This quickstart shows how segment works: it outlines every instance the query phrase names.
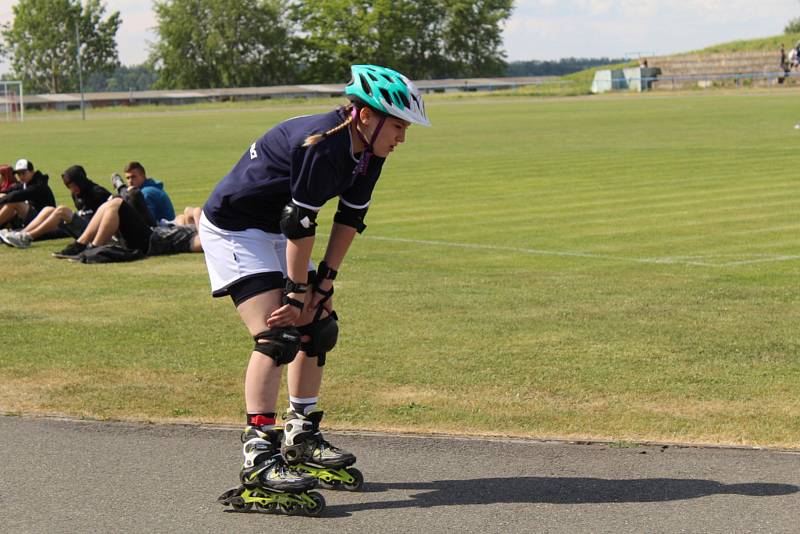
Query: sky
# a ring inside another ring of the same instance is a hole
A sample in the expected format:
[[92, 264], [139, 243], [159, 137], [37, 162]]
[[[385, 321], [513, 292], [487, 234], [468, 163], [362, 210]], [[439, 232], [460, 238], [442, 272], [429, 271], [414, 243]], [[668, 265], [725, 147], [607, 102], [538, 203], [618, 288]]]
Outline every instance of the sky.
[[[661, 55], [697, 49], [726, 41], [764, 37], [780, 34], [790, 18], [800, 17], [800, 1], [796, 0], [515, 0], [515, 9], [504, 30], [504, 47], [508, 60], [552, 60], [564, 57], [637, 57], [641, 55]], [[148, 55], [148, 42], [154, 41], [155, 18], [149, 0], [106, 0], [107, 12], [120, 11], [123, 23], [117, 35], [119, 56], [122, 64], [131, 65], [142, 63]], [[10, 22], [13, 18], [12, 7], [17, 0], [0, 0], [0, 23]], [[7, 64], [0, 63], [0, 73], [8, 70]]]

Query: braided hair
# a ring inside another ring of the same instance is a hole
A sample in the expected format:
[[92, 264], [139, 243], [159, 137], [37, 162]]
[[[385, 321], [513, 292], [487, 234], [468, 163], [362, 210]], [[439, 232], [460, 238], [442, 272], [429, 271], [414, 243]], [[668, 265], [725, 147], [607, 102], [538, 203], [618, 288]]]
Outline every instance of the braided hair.
[[314, 134], [307, 137], [304, 142], [303, 147], [307, 147], [312, 146], [332, 135], [333, 135], [346, 128], [352, 123], [353, 119], [352, 109], [354, 105], [350, 104], [342, 108], [343, 112], [347, 118], [342, 123], [321, 134]]

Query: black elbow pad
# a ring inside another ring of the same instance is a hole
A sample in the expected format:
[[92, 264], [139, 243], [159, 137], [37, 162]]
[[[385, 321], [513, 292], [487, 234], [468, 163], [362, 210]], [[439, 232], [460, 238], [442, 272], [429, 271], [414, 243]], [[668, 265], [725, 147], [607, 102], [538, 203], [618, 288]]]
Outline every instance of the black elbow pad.
[[317, 224], [316, 222], [317, 212], [297, 205], [292, 200], [283, 208], [281, 216], [280, 223], [281, 232], [289, 239], [297, 239], [314, 236]]
[[363, 221], [369, 208], [354, 208], [346, 205], [340, 199], [338, 206], [337, 211], [334, 217], [334, 222], [354, 228], [359, 234], [363, 232], [366, 226]]

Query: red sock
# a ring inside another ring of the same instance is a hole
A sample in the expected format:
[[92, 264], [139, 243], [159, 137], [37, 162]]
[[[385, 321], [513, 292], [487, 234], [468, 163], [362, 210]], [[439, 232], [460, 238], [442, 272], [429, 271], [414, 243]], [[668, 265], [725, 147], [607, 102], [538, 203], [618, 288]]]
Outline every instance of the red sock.
[[274, 426], [276, 423], [276, 413], [261, 413], [259, 414], [247, 414], [247, 425], [252, 426], [256, 426], [260, 427], [267, 426]]

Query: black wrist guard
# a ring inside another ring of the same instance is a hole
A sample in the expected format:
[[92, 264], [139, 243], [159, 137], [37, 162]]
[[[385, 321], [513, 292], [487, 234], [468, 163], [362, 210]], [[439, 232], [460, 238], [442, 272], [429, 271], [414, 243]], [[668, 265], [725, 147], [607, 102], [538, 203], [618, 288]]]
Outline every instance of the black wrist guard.
[[284, 292], [285, 294], [292, 293], [302, 294], [307, 292], [308, 288], [308, 284], [302, 283], [297, 283], [293, 281], [287, 277], [286, 285]]
[[306, 293], [309, 285], [301, 283], [296, 283], [287, 277], [287, 280], [282, 301], [285, 304], [289, 304], [301, 310], [302, 311], [304, 306], [303, 302], [299, 300], [288, 297], [288, 293], [302, 294]]
[[317, 271], [316, 282], [317, 286], [322, 280], [329, 280], [334, 281], [339, 271], [334, 270], [329, 267], [325, 261], [321, 261], [318, 266]]

